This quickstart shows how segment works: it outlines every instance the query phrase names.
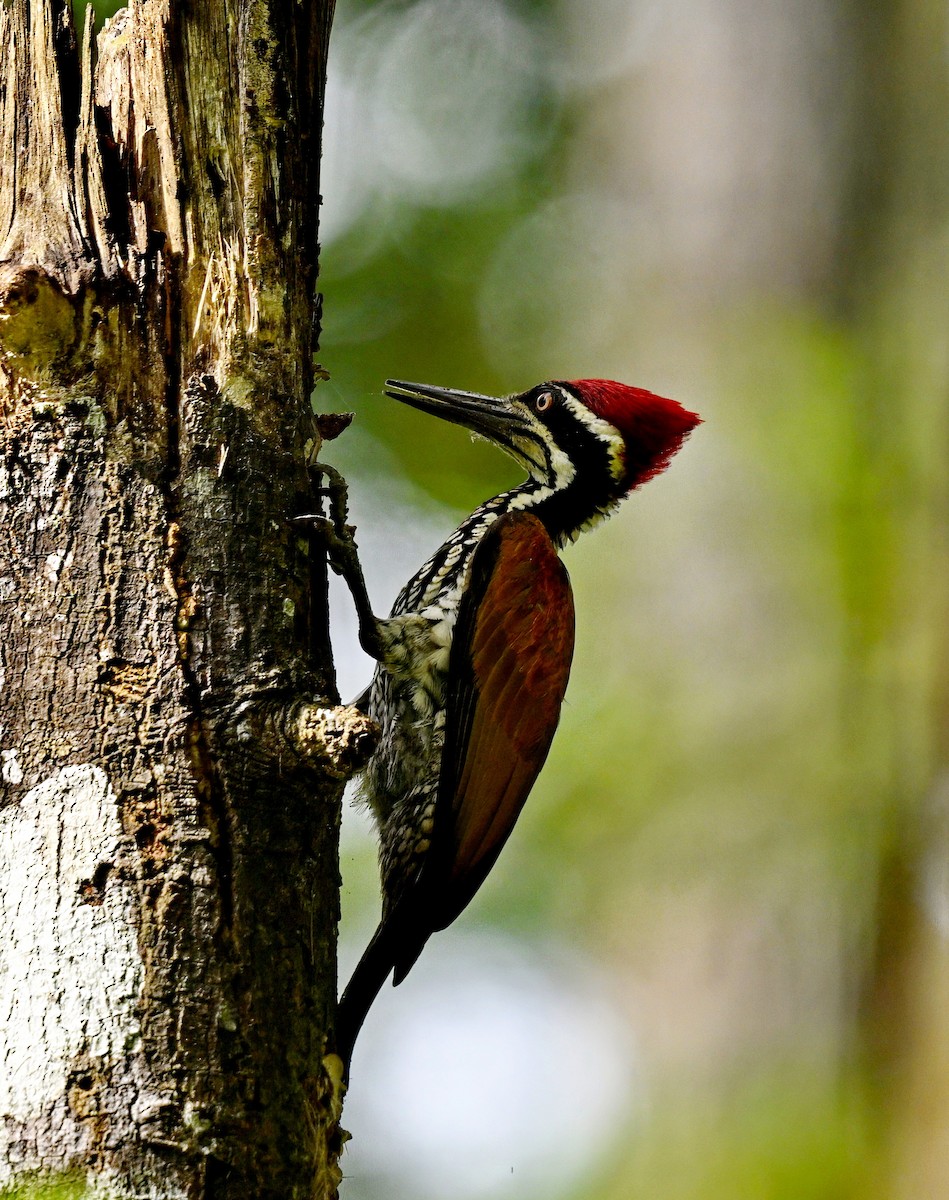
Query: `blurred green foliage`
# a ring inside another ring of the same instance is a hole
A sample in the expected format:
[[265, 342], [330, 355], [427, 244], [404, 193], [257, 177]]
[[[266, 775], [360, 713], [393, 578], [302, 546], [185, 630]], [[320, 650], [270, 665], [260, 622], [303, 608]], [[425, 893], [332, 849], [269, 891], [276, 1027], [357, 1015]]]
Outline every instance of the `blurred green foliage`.
[[[575, 5], [565, 2], [515, 10], [537, 34], [537, 151], [499, 166], [496, 183], [439, 203], [406, 187], [374, 198], [324, 249], [322, 361], [332, 376], [316, 403], [356, 409], [355, 432], [335, 449], [358, 498], [397, 472], [413, 494], [445, 504], [441, 529], [517, 475], [489, 448], [379, 397], [386, 375], [485, 390], [516, 391], [542, 378], [606, 374], [672, 394], [706, 418], [669, 472], [566, 554], [578, 600], [578, 647], [567, 705], [550, 761], [504, 856], [464, 921], [523, 937], [526, 953], [553, 940], [579, 947], [609, 974], [611, 994], [644, 1045], [650, 1102], [574, 1196], [782, 1200], [949, 1195], [949, 1161], [937, 1130], [949, 1127], [946, 1034], [932, 1014], [948, 1001], [945, 784], [949, 315], [949, 214], [944, 7], [924, 0], [889, 3], [871, 16], [843, 2], [814, 13], [752, 6]], [[336, 33], [337, 70], [377, 53], [368, 7], [341, 6]], [[369, 115], [345, 132], [350, 156], [378, 154]], [[350, 1197], [412, 1194], [412, 1180], [395, 1173], [375, 1190], [352, 1180]], [[374, 850], [365, 844], [349, 904], [363, 903]], [[637, 43], [617, 68], [603, 66], [623, 37]], [[330, 211], [337, 179], [323, 181]]]

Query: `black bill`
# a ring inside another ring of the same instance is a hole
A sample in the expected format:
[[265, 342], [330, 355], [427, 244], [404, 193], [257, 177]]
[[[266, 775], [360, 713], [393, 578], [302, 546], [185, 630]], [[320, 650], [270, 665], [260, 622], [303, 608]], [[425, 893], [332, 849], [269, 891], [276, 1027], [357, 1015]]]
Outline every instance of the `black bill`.
[[496, 398], [475, 393], [395, 380], [386, 380], [385, 394], [420, 410], [465, 427], [502, 445], [510, 445], [512, 435], [524, 431], [527, 424], [524, 416], [509, 398]]

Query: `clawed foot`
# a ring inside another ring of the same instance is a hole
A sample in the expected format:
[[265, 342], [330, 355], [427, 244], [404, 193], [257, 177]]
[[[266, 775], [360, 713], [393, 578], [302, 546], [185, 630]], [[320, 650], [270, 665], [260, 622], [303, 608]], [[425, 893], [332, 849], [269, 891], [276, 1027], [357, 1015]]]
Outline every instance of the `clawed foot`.
[[318, 489], [318, 493], [328, 498], [330, 515], [306, 514], [294, 518], [295, 522], [306, 523], [324, 545], [329, 563], [334, 572], [345, 580], [353, 597], [358, 616], [360, 644], [369, 655], [378, 660], [382, 658], [382, 647], [376, 619], [372, 611], [354, 536], [355, 528], [347, 524], [348, 510], [348, 490], [344, 477], [334, 468], [322, 462], [316, 466], [328, 483]]
[[334, 572], [349, 582], [354, 574], [362, 571], [358, 556], [358, 549], [353, 537], [353, 527], [345, 527], [341, 534], [333, 520], [318, 514], [306, 514], [295, 518], [295, 521], [307, 524], [326, 549], [328, 561]]
[[298, 522], [307, 524], [324, 545], [330, 565], [334, 571], [348, 582], [357, 574], [361, 576], [361, 566], [358, 556], [358, 549], [354, 539], [355, 528], [347, 524], [348, 510], [348, 488], [344, 477], [334, 468], [325, 463], [317, 463], [316, 468], [327, 481], [327, 485], [318, 488], [316, 493], [328, 497], [330, 515], [316, 514], [303, 514], [293, 519]]
[[324, 536], [328, 534], [327, 548], [331, 540], [353, 542], [354, 528], [347, 525], [348, 511], [348, 487], [342, 474], [327, 463], [316, 462], [311, 465], [312, 472], [327, 480], [326, 484], [315, 489], [316, 495], [328, 497], [330, 513], [329, 517], [319, 514], [305, 514], [295, 517], [294, 521], [309, 523]]

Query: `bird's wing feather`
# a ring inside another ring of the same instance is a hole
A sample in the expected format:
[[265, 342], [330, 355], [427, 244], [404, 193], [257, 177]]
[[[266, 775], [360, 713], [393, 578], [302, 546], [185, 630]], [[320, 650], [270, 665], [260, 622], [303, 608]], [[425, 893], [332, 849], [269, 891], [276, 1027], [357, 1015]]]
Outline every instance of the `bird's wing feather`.
[[558, 721], [569, 674], [574, 644], [574, 609], [568, 575], [543, 524], [529, 513], [510, 513], [495, 521], [476, 551], [454, 631], [446, 703], [446, 729], [432, 851], [426, 866], [438, 878], [440, 900], [433, 928], [445, 928], [469, 902], [495, 862], [546, 759]]

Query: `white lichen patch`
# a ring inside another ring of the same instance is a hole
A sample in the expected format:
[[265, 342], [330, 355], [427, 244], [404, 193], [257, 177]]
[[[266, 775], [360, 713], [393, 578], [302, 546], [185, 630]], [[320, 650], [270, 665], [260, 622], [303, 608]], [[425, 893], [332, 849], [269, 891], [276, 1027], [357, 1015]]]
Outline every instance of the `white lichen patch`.
[[23, 781], [23, 772], [17, 758], [18, 750], [14, 748], [0, 751], [0, 780], [5, 783], [15, 785]]
[[66, 1094], [68, 1070], [81, 1057], [118, 1064], [124, 1061], [139, 1032], [135, 1009], [142, 982], [133, 918], [133, 892], [109, 867], [120, 859], [123, 840], [115, 794], [104, 771], [93, 765], [68, 766], [0, 812], [0, 1047], [0, 1178], [8, 1178], [18, 1155], [9, 1130], [43, 1119], [43, 1114]]
[[45, 575], [49, 581], [54, 584], [58, 581], [61, 571], [71, 565], [72, 559], [72, 554], [62, 551], [49, 554], [46, 556], [44, 564]]

